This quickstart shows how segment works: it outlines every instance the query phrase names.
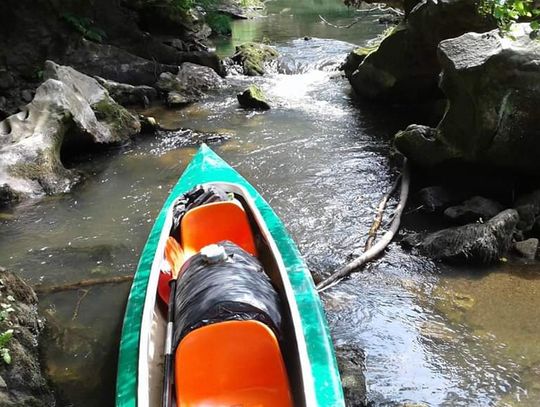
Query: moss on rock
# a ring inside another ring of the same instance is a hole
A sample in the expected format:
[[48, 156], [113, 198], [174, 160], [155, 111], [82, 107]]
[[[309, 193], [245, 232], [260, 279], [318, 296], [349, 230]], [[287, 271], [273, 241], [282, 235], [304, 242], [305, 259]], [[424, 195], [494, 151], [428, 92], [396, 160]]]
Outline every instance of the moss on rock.
[[250, 109], [254, 109], [267, 110], [271, 108], [262, 90], [256, 85], [251, 85], [242, 93], [237, 95], [237, 99], [242, 107]]
[[264, 75], [265, 71], [265, 64], [270, 61], [277, 59], [280, 56], [276, 49], [270, 46], [253, 42], [248, 42], [236, 47], [236, 53], [231, 59], [236, 63], [242, 66], [245, 75], [252, 76], [257, 76]]

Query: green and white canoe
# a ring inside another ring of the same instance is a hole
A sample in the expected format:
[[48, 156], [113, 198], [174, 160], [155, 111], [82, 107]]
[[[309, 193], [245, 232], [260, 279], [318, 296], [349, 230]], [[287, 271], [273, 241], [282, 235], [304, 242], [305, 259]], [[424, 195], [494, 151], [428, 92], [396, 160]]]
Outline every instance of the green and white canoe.
[[163, 340], [166, 323], [159, 310], [157, 297], [157, 288], [165, 241], [168, 236], [172, 220], [172, 206], [179, 197], [196, 186], [203, 184], [225, 185], [243, 197], [254, 217], [264, 238], [268, 241], [280, 270], [282, 289], [295, 338], [294, 349], [297, 354], [295, 372], [289, 372], [293, 393], [300, 389], [301, 395], [295, 394], [295, 404], [308, 407], [337, 407], [345, 405], [342, 388], [333, 346], [322, 305], [311, 276], [295, 244], [279, 218], [257, 191], [238, 173], [208, 147], [203, 144], [170, 194], [158, 216], [143, 250], [131, 289], [126, 308], [120, 345], [116, 390], [116, 407], [159, 407], [161, 398]]

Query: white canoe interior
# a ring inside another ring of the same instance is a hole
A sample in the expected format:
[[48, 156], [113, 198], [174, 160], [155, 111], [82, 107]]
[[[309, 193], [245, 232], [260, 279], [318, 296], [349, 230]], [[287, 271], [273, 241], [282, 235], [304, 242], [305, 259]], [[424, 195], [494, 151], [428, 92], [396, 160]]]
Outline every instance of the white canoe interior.
[[[285, 335], [282, 345], [282, 352], [288, 372], [290, 385], [294, 400], [296, 406], [317, 406], [313, 385], [312, 374], [298, 308], [292, 287], [280, 253], [263, 219], [254, 202], [245, 189], [239, 185], [227, 183], [209, 183], [204, 186], [218, 186], [235, 195], [241, 202], [250, 220], [252, 231], [263, 244], [259, 248], [259, 258], [282, 300], [283, 328]], [[172, 204], [166, 217], [152, 265], [148, 283], [142, 318], [139, 351], [137, 407], [156, 407], [161, 405], [161, 400], [163, 377], [163, 354], [166, 325], [166, 320], [160, 307], [157, 292], [160, 269], [163, 261], [165, 246], [173, 221]]]

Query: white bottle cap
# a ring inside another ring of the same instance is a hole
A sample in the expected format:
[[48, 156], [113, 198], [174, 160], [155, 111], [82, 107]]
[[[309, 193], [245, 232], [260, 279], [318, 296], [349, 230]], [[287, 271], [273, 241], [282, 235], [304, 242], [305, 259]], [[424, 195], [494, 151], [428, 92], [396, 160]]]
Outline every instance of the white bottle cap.
[[211, 264], [215, 264], [227, 260], [227, 255], [225, 251], [224, 247], [216, 244], [212, 244], [207, 246], [206, 246], [201, 249], [200, 253], [202, 257], [207, 263]]

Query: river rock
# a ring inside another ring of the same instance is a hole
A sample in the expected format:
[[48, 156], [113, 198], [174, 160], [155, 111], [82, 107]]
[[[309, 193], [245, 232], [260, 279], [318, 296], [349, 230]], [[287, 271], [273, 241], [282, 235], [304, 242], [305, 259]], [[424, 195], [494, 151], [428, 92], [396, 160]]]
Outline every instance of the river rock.
[[94, 79], [80, 73], [69, 67], [60, 66], [48, 60], [45, 66], [44, 74], [45, 82], [37, 89], [34, 99], [19, 113], [9, 117], [0, 123], [0, 185], [9, 194], [20, 198], [29, 196], [62, 193], [67, 191], [81, 179], [77, 172], [65, 168], [60, 160], [60, 151], [66, 145], [73, 146], [79, 144], [79, 148], [89, 142], [105, 144], [126, 142], [133, 135], [140, 131], [139, 121], [125, 109], [114, 102], [106, 90]]
[[167, 101], [170, 106], [182, 105], [198, 101], [203, 98], [208, 91], [219, 88], [223, 85], [223, 81], [219, 75], [209, 67], [188, 63], [183, 63], [180, 67], [177, 75], [166, 73], [161, 74], [159, 80], [156, 85], [160, 90], [167, 93]]
[[535, 238], [531, 238], [526, 240], [514, 243], [514, 250], [518, 253], [523, 257], [527, 259], [535, 259], [538, 251], [539, 240]]
[[247, 42], [236, 47], [236, 53], [230, 58], [238, 65], [242, 66], [244, 74], [250, 76], [258, 76], [266, 74], [266, 65], [268, 62], [276, 60], [279, 56], [279, 54], [276, 49], [270, 46], [263, 44], [251, 42]]
[[468, 0], [447, 0], [443, 1], [423, 0], [410, 11], [406, 20], [389, 32], [376, 51], [369, 54], [357, 67], [349, 78], [351, 84], [356, 94], [365, 98], [393, 102], [414, 102], [429, 98], [441, 98], [441, 93], [437, 86], [440, 70], [440, 66], [437, 60], [437, 46], [444, 39], [453, 38], [470, 31], [483, 32], [495, 27], [495, 23], [478, 12], [477, 2]]
[[340, 373], [345, 398], [349, 407], [362, 407], [366, 405], [366, 385], [364, 373], [365, 369], [365, 356], [363, 350], [353, 345], [343, 344], [336, 346], [336, 356]]
[[444, 212], [445, 217], [459, 224], [464, 224], [474, 222], [481, 220], [485, 221], [490, 219], [502, 211], [504, 208], [500, 203], [480, 196], [475, 196], [470, 199], [465, 201], [460, 205], [449, 207]]
[[[38, 340], [44, 325], [37, 312], [37, 297], [33, 290], [17, 276], [0, 267], [0, 301], [2, 318], [0, 318], [0, 336], [5, 335], [7, 331], [13, 330], [12, 336], [0, 351], [1, 355], [0, 360], [0, 405], [4, 407], [30, 406], [41, 407], [55, 407], [55, 398], [44, 377], [41, 370], [38, 348]], [[6, 357], [3, 349], [6, 349], [9, 355], [10, 363], [6, 363]]]
[[446, 113], [436, 129], [430, 132], [421, 132], [422, 126], [410, 127], [396, 135], [395, 142], [398, 149], [419, 166], [429, 167], [461, 163], [477, 164], [491, 168], [501, 168], [516, 173], [531, 175], [540, 173], [540, 140], [538, 133], [540, 110], [540, 42], [532, 38], [529, 23], [515, 24], [513, 31], [503, 38], [497, 29], [486, 34], [468, 33], [457, 38], [440, 42], [439, 57], [443, 68], [441, 86], [449, 100]]
[[265, 95], [259, 87], [255, 85], [250, 85], [244, 92], [237, 95], [237, 98], [241, 106], [248, 109], [253, 109], [266, 110], [270, 109], [270, 106], [266, 99]]
[[115, 46], [106, 44], [99, 44], [89, 41], [83, 39], [78, 45], [68, 49], [63, 59], [64, 63], [69, 64], [81, 72], [93, 76], [97, 76], [120, 83], [125, 83], [133, 85], [152, 85], [158, 80], [160, 73], [167, 72], [175, 74], [178, 72], [178, 65], [164, 64], [149, 60], [133, 54], [125, 50]]
[[450, 206], [461, 201], [467, 197], [467, 193], [461, 190], [452, 189], [441, 186], [428, 186], [419, 190], [417, 194], [417, 199], [421, 205], [422, 210], [429, 212], [441, 212]]
[[124, 106], [137, 105], [148, 106], [153, 101], [157, 100], [157, 92], [155, 88], [143, 85], [135, 86], [129, 84], [121, 83], [109, 80], [96, 76], [95, 79], [108, 91], [110, 96], [118, 103]]
[[518, 213], [513, 209], [507, 209], [485, 223], [477, 223], [446, 229], [430, 234], [418, 234], [407, 236], [403, 242], [415, 248], [422, 254], [434, 259], [450, 262], [486, 264], [497, 262], [507, 251], [511, 244], [512, 236], [519, 219]]

